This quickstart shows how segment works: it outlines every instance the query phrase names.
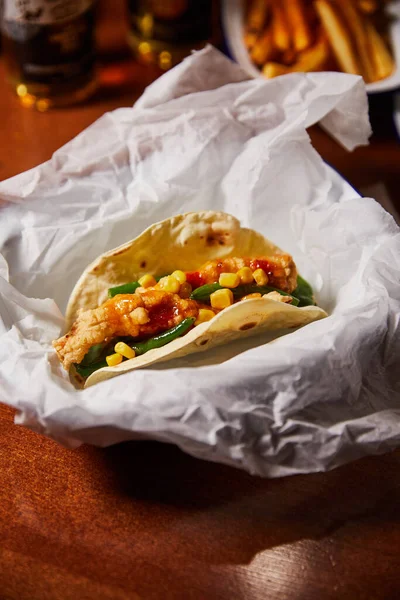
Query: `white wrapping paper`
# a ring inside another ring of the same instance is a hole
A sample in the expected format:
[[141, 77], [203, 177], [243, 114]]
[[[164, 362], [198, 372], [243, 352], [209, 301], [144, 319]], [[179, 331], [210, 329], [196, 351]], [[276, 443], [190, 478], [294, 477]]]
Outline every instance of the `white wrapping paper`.
[[[385, 452], [400, 444], [400, 233], [392, 218], [374, 200], [362, 198], [323, 162], [311, 145], [304, 127], [318, 121], [349, 150], [366, 142], [370, 134], [364, 85], [360, 77], [336, 73], [294, 74], [270, 81], [253, 80], [211, 47], [197, 53], [149, 87], [135, 106], [108, 113], [58, 152], [47, 163], [0, 184], [0, 320], [0, 399], [18, 409], [17, 421], [72, 447], [87, 442], [103, 446], [130, 439], [153, 439], [174, 443], [195, 456], [240, 467], [250, 472], [273, 477], [328, 469], [365, 454]], [[68, 295], [85, 266], [100, 254], [136, 236], [148, 225], [174, 214], [201, 209], [222, 209], [237, 216], [244, 225], [257, 229], [293, 255], [301, 273], [315, 286], [320, 304], [331, 316], [271, 341], [262, 336], [154, 367], [132, 372], [82, 391], [73, 389], [50, 344], [61, 332]]]

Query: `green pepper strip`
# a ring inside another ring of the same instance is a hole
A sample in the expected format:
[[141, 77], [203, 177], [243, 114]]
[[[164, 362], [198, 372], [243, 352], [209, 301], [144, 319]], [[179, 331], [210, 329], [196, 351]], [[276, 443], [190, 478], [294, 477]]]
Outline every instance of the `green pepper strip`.
[[135, 281], [137, 282], [132, 282], [118, 286], [110, 288], [109, 287], [108, 293], [108, 297], [111, 298], [119, 294], [133, 294], [138, 287], [140, 287], [140, 286], [139, 282]]
[[139, 355], [143, 354], [153, 349], [159, 348], [179, 337], [188, 331], [195, 321], [195, 317], [187, 317], [180, 323], [174, 327], [160, 334], [145, 341], [129, 344], [138, 356]]
[[293, 294], [299, 301], [299, 306], [301, 307], [313, 305], [316, 305], [313, 294], [313, 290], [310, 284], [298, 274], [297, 281], [297, 286], [293, 293]]
[[[108, 297], [111, 298], [119, 294], [133, 294], [140, 285], [141, 284], [137, 281], [131, 282], [114, 287], [108, 289]], [[158, 282], [165, 275], [155, 277], [155, 280]]]
[[80, 364], [80, 366], [86, 367], [91, 365], [96, 362], [100, 360], [107, 345], [107, 344], [103, 342], [95, 345], [90, 348], [84, 357]]
[[[292, 305], [296, 307], [299, 303], [298, 299], [290, 294], [276, 288], [269, 286], [259, 286], [249, 284], [251, 285], [241, 285], [231, 290], [235, 298], [239, 298], [254, 293], [266, 294], [270, 292], [275, 291], [282, 295], [288, 296], [292, 298]], [[202, 302], [210, 302], [210, 295], [214, 292], [220, 289], [225, 289], [220, 284], [216, 283], [214, 284], [207, 284], [195, 289], [192, 293], [190, 297], [195, 300]]]
[[102, 360], [97, 362], [92, 364], [93, 365], [84, 366], [81, 364], [74, 364], [74, 366], [78, 374], [82, 377], [86, 379], [87, 378], [94, 372], [104, 367], [108, 367], [106, 360]]
[[[145, 341], [132, 344], [128, 344], [135, 350], [136, 355], [141, 355], [153, 349], [161, 347], [179, 337], [188, 331], [195, 321], [195, 317], [188, 317], [174, 327], [164, 332]], [[78, 374], [85, 378], [89, 377], [92, 373], [101, 368], [108, 366], [105, 359], [98, 360], [92, 364], [87, 364], [90, 357], [91, 348], [80, 364], [74, 364], [75, 368]], [[109, 345], [99, 344], [92, 347], [93, 351], [92, 356], [98, 358], [99, 352], [105, 348], [109, 351]], [[114, 340], [112, 345], [114, 345], [119, 340]]]

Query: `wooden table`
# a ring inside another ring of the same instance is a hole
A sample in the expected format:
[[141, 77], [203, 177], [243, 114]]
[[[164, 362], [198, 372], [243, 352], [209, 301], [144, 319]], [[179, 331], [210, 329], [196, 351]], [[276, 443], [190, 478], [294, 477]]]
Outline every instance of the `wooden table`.
[[[13, 424], [13, 410], [0, 405], [0, 600], [154, 600], [309, 600], [346, 599], [393, 600], [400, 597], [400, 452], [363, 459], [328, 473], [265, 481], [230, 468], [193, 459], [172, 446], [146, 442], [124, 444], [104, 449], [85, 446], [72, 452], [47, 439]], [[52, 153], [106, 111], [133, 103], [150, 75], [130, 62], [103, 71], [104, 91], [86, 105], [42, 114], [22, 109], [3, 82], [3, 67], [0, 61], [0, 113], [3, 117], [0, 138], [0, 180], [46, 161]], [[400, 145], [389, 132], [376, 137], [369, 148], [361, 148], [349, 156], [316, 127], [312, 129], [312, 139], [319, 152], [357, 187], [383, 182], [399, 211], [399, 187]]]

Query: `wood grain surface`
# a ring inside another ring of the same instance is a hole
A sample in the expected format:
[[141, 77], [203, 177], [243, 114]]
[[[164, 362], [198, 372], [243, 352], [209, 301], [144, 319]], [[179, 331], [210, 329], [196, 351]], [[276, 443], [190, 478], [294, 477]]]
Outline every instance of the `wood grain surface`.
[[[13, 424], [13, 410], [0, 404], [0, 600], [214, 600], [394, 600], [400, 597], [400, 452], [363, 459], [328, 473], [264, 480], [227, 467], [196, 460], [172, 446], [146, 442], [122, 444], [106, 449], [84, 446], [75, 451], [67, 450], [50, 440]], [[130, 106], [156, 74], [123, 59], [118, 63], [102, 64], [102, 91], [86, 105], [42, 114], [21, 108], [4, 81], [4, 70], [0, 60], [0, 179], [7, 178], [49, 159], [52, 153], [104, 113], [120, 106]], [[375, 100], [378, 129], [370, 145], [349, 155], [315, 126], [310, 132], [317, 151], [359, 189], [378, 185], [399, 211], [400, 146], [391, 128], [383, 125], [388, 99]], [[113, 36], [114, 50], [120, 38]]]
[[65, 449], [52, 441], [13, 424], [11, 410], [0, 405], [0, 591], [1, 600], [129, 600], [207, 600], [331, 600], [396, 600], [400, 591], [399, 546], [400, 540], [400, 452], [364, 459], [327, 473], [268, 480], [250, 476], [234, 469], [194, 459], [172, 446], [146, 442], [127, 443], [104, 449], [85, 446], [73, 451]]

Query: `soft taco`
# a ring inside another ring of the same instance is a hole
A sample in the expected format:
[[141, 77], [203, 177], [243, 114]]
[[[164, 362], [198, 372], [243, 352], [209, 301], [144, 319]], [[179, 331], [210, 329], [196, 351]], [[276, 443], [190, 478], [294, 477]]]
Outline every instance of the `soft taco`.
[[128, 371], [199, 351], [265, 330], [276, 330], [298, 327], [327, 316], [324, 310], [316, 306], [311, 286], [298, 275], [293, 258], [255, 231], [241, 227], [237, 219], [227, 213], [204, 211], [176, 216], [153, 225], [132, 241], [102, 255], [86, 269], [75, 286], [69, 301], [66, 314], [68, 333], [53, 342], [59, 359], [75, 381], [86, 387]]

